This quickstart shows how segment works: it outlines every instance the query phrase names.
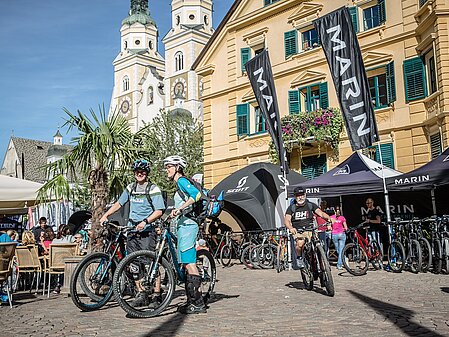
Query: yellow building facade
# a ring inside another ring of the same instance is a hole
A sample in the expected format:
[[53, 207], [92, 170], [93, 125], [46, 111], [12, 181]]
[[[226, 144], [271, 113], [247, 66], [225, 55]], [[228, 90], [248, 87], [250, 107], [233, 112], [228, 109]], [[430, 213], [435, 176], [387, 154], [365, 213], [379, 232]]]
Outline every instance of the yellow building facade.
[[[343, 6], [348, 6], [359, 42], [368, 79], [381, 141], [382, 157], [385, 163], [398, 170], [407, 172], [426, 163], [449, 145], [449, 42], [448, 38], [449, 16], [449, 0], [345, 0], [323, 1], [285, 0], [236, 0], [193, 66], [203, 83], [204, 125], [204, 165], [206, 186], [213, 186], [233, 172], [253, 162], [269, 161], [268, 148], [270, 140], [244, 68], [244, 63], [266, 47], [269, 51], [281, 117], [293, 113], [328, 107], [339, 107], [328, 65], [313, 26], [313, 20]], [[344, 130], [339, 147], [339, 158], [335, 161], [331, 160], [331, 149], [320, 147], [312, 141], [301, 152], [295, 148], [290, 154], [290, 167], [311, 177], [330, 169], [353, 153]], [[378, 148], [367, 150], [373, 158], [379, 159]]]

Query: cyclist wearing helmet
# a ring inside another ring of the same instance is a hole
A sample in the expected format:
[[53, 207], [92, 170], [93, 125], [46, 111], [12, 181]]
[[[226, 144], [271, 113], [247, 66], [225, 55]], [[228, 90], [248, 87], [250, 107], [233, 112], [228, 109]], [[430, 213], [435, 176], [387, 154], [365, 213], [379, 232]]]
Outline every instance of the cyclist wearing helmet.
[[[177, 245], [179, 262], [184, 265], [187, 273], [185, 287], [187, 299], [187, 303], [179, 308], [180, 312], [188, 314], [205, 313], [206, 309], [201, 291], [201, 279], [196, 264], [196, 252], [195, 247], [198, 230], [198, 225], [191, 217], [183, 215], [190, 210], [195, 202], [200, 200], [201, 194], [199, 190], [183, 175], [187, 164], [182, 157], [176, 155], [165, 158], [163, 162], [168, 178], [176, 182], [178, 189], [174, 196], [175, 207], [171, 213], [172, 218], [180, 215], [177, 221], [177, 227], [178, 241]], [[184, 194], [184, 198], [180, 195], [179, 190]], [[181, 214], [184, 209], [185, 211]]]
[[304, 263], [302, 253], [306, 238], [310, 239], [313, 234], [309, 231], [305, 231], [299, 234], [297, 230], [310, 225], [313, 220], [313, 213], [329, 222], [336, 222], [328, 214], [323, 211], [315, 204], [307, 200], [305, 189], [302, 187], [296, 187], [294, 190], [295, 202], [287, 208], [285, 216], [285, 225], [290, 231], [294, 240], [297, 259], [293, 259], [293, 265], [299, 268], [304, 268]]
[[[128, 254], [138, 250], [154, 250], [156, 246], [156, 235], [152, 223], [162, 216], [165, 206], [161, 191], [158, 186], [148, 181], [148, 176], [151, 167], [149, 161], [142, 159], [138, 159], [133, 162], [132, 168], [134, 172], [135, 182], [128, 185], [121, 195], [117, 202], [113, 204], [109, 210], [101, 217], [100, 222], [102, 223], [108, 220], [108, 217], [117, 211], [129, 201], [129, 215], [128, 226], [136, 226], [136, 230], [128, 233], [126, 246]], [[135, 307], [148, 306], [157, 306], [157, 302], [161, 302], [160, 287], [160, 279], [156, 285], [153, 298], [150, 305], [150, 298], [141, 284], [140, 280], [136, 280], [137, 295], [132, 305]]]

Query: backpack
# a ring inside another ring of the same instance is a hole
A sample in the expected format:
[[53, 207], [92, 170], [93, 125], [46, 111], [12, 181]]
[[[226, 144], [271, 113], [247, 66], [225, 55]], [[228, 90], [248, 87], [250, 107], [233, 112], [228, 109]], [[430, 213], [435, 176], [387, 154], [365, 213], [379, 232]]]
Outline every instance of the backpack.
[[[150, 194], [151, 189], [156, 185], [149, 181], [148, 182], [148, 183], [145, 190], [145, 195], [149, 204], [153, 211], [154, 212], [155, 210]], [[130, 183], [127, 187], [128, 192], [131, 194], [136, 191], [137, 183], [138, 182]], [[164, 212], [167, 207], [167, 195], [166, 191], [161, 191], [162, 196], [164, 205], [164, 209], [162, 211]]]
[[[224, 206], [223, 194], [223, 190], [217, 198], [215, 195], [209, 196], [209, 191], [205, 188], [199, 183], [189, 178], [184, 176], [183, 178], [187, 179], [201, 194], [200, 199], [193, 204], [191, 213], [193, 213], [193, 217], [204, 216], [210, 219], [218, 217], [222, 210]], [[185, 203], [187, 200], [185, 194], [179, 189], [176, 191]]]

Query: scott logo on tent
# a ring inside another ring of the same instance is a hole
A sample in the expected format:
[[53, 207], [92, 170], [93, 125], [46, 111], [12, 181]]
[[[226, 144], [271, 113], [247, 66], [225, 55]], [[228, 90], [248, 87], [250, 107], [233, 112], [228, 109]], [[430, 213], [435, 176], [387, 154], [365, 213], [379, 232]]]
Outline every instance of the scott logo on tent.
[[346, 175], [350, 174], [350, 169], [349, 165], [346, 164], [345, 166], [336, 171], [333, 175], [333, 176], [346, 174]]
[[227, 193], [240, 192], [242, 192], [247, 190], [249, 189], [248, 185], [247, 187], [242, 187], [246, 184], [248, 176], [244, 176], [239, 180], [235, 189], [229, 189], [228, 188]]

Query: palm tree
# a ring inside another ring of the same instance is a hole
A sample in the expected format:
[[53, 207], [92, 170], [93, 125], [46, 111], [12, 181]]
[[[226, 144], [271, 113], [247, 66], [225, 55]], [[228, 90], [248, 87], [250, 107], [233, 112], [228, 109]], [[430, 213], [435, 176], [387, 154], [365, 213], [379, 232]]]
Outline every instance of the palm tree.
[[110, 196], [117, 196], [126, 187], [126, 178], [129, 166], [136, 158], [143, 157], [149, 154], [143, 149], [139, 148], [141, 136], [145, 129], [141, 129], [138, 133], [133, 134], [127, 121], [123, 116], [117, 113], [108, 119], [104, 106], [100, 110], [98, 115], [90, 108], [90, 118], [78, 110], [76, 115], [63, 108], [68, 117], [64, 126], [68, 126], [68, 132], [75, 128], [79, 135], [71, 140], [75, 147], [60, 160], [47, 165], [47, 170], [50, 180], [41, 188], [39, 195], [41, 199], [57, 199], [71, 195], [69, 182], [70, 178], [78, 182], [82, 179], [87, 180], [91, 195], [92, 227], [95, 237], [99, 228], [99, 220], [104, 212]]

